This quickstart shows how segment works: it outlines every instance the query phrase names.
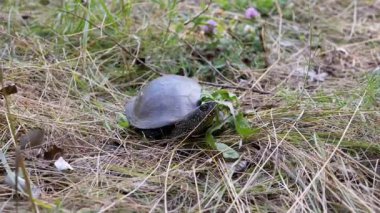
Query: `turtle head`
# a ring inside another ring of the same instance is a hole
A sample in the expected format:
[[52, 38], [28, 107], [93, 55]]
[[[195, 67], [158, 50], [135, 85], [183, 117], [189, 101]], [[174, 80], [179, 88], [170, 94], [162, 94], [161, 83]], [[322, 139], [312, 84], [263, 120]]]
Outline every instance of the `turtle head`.
[[194, 135], [199, 135], [203, 133], [211, 126], [216, 114], [217, 110], [217, 103], [215, 102], [207, 102], [198, 106], [194, 111], [189, 114], [183, 119], [175, 124], [175, 127], [172, 132], [171, 135], [176, 136], [189, 134], [190, 132]]
[[193, 116], [197, 117], [198, 122], [200, 122], [204, 123], [204, 126], [207, 127], [211, 125], [214, 118], [216, 114], [217, 108], [217, 103], [215, 102], [207, 102], [202, 104], [198, 107], [198, 108], [193, 114]]
[[216, 110], [216, 107], [217, 103], [215, 102], [208, 102], [204, 103], [199, 106], [199, 111], [200, 109], [201, 113], [211, 113], [211, 112]]

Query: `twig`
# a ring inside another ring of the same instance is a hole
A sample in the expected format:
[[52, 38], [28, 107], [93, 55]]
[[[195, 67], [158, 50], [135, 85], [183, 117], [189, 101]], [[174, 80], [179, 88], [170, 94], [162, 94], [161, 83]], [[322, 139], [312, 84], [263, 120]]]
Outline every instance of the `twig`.
[[355, 29], [357, 24], [357, 0], [354, 0], [353, 2], [354, 6], [353, 21], [351, 28], [350, 34], [349, 35], [349, 39], [352, 39], [353, 34], [355, 33]]
[[[16, 139], [16, 134], [15, 129], [13, 123], [12, 115], [10, 111], [8, 96], [7, 94], [3, 94], [4, 100], [6, 107], [6, 113], [5, 113], [8, 126], [16, 151], [16, 160], [15, 181], [15, 188], [16, 194], [18, 191], [18, 183], [19, 179], [18, 172], [18, 167], [21, 167], [22, 170], [25, 178], [26, 187], [25, 188], [28, 195], [33, 208], [33, 212], [37, 212], [37, 208], [33, 199], [31, 186], [30, 182], [29, 177], [26, 172], [25, 164], [23, 163], [22, 159], [20, 160], [21, 156], [18, 145], [17, 146]], [[0, 68], [0, 84], [3, 88], [4, 83], [3, 74], [3, 66], [1, 63]]]
[[265, 21], [264, 24], [262, 26], [259, 36], [260, 42], [261, 42], [264, 53], [264, 58], [265, 68], [268, 68], [269, 66], [268, 53], [265, 43]]
[[204, 9], [193, 17], [185, 22], [184, 25], [187, 25], [188, 24], [203, 14], [208, 10], [210, 5], [211, 5], [212, 1], [213, 0], [210, 0], [205, 9]]
[[250, 91], [255, 92], [261, 94], [273, 94], [270, 92], [264, 91], [253, 88], [242, 87], [240, 86], [229, 85], [213, 83], [211, 82], [199, 81], [199, 83], [206, 85], [212, 86], [215, 87], [227, 88], [231, 89], [246, 90], [252, 90]]
[[16, 186], [17, 189], [18, 172], [18, 168], [21, 168], [22, 172], [24, 176], [25, 182], [25, 188], [28, 195], [33, 208], [33, 212], [37, 212], [37, 208], [35, 203], [33, 199], [32, 188], [28, 173], [27, 172], [25, 164], [19, 147], [16, 147], [16, 168], [15, 172]]

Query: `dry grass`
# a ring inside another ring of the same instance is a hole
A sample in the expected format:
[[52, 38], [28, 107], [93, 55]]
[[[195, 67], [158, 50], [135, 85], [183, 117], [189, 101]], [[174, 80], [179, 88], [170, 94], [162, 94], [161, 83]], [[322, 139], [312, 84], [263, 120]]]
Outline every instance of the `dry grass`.
[[[294, 0], [288, 2], [287, 7], [262, 20], [265, 24], [265, 53], [269, 66], [265, 68], [238, 68], [232, 65], [224, 69], [226, 79], [217, 73], [212, 77], [205, 75], [189, 47], [208, 40], [188, 25], [178, 36], [173, 31], [183, 14], [197, 14], [203, 10], [189, 1], [182, 2], [171, 11], [146, 2], [126, 4], [124, 13], [115, 15], [115, 21], [103, 17], [106, 11], [94, 8], [88, 15], [101, 17], [96, 23], [101, 30], [57, 9], [59, 5], [42, 6], [34, 2], [4, 7], [0, 12], [0, 58], [5, 83], [17, 83], [19, 93], [10, 96], [10, 108], [18, 136], [38, 126], [46, 132], [43, 148], [25, 151], [26, 167], [33, 183], [43, 190], [37, 204], [39, 211], [115, 211], [148, 212], [152, 211], [195, 212], [380, 212], [380, 206], [380, 89], [380, 76], [369, 77], [380, 65], [380, 16], [380, 0], [346, 1], [331, 0], [315, 1]], [[122, 131], [117, 124], [118, 114], [122, 113], [125, 100], [131, 97], [139, 87], [157, 75], [124, 52], [110, 40], [108, 34], [152, 67], [167, 72], [191, 73], [195, 77], [218, 84], [257, 88], [273, 93], [269, 95], [260, 95], [249, 90], [230, 90], [238, 95], [242, 109], [253, 125], [261, 127], [262, 133], [242, 142], [233, 130], [226, 130], [216, 138], [233, 146], [242, 154], [238, 162], [226, 162], [219, 153], [205, 148], [203, 139], [179, 145], [174, 141], [163, 143], [147, 141], [129, 131]], [[30, 203], [27, 198], [14, 195], [10, 186], [0, 184], [0, 212], [30, 209]], [[13, 165], [15, 154], [11, 136], [5, 116], [4, 99], [0, 99], [0, 142], [3, 151], [7, 150], [8, 161]], [[76, 170], [69, 173], [57, 172], [47, 152], [55, 145], [63, 150], [62, 155]], [[233, 10], [215, 13], [215, 7], [211, 6], [204, 16], [212, 14], [220, 21], [235, 16], [238, 12]], [[323, 82], [312, 82], [304, 75], [315, 70], [329, 74]], [[120, 1], [104, 1], [111, 11], [118, 11]], [[1, 179], [5, 178], [5, 171], [1, 169]], [[77, 9], [71, 3], [69, 9]]]

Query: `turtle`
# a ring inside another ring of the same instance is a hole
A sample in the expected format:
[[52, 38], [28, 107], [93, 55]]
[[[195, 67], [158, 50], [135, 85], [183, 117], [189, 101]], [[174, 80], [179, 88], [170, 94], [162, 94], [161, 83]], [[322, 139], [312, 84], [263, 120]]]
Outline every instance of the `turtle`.
[[186, 136], [197, 136], [201, 135], [211, 126], [216, 113], [217, 103], [213, 101], [201, 103], [201, 87], [196, 80], [188, 77], [178, 75], [168, 74], [157, 78], [145, 85], [138, 94], [134, 97], [126, 104], [124, 113], [131, 126], [138, 132], [143, 134], [147, 138], [153, 139], [174, 138]]

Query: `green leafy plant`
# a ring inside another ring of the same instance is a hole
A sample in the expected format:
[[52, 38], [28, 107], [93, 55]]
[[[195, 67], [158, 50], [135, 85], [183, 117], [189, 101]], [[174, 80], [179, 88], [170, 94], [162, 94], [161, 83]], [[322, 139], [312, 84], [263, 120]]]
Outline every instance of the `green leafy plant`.
[[[216, 20], [209, 17], [202, 17], [202, 16], [193, 21], [194, 25], [198, 27], [206, 36], [205, 41], [197, 42], [194, 46], [195, 50], [189, 59], [200, 65], [195, 75], [202, 76], [203, 78], [212, 79], [214, 78], [215, 72], [210, 72], [209, 64], [229, 78], [233, 77], [227, 68], [229, 64], [238, 67], [253, 67], [259, 69], [265, 68], [267, 65], [265, 59], [265, 51], [262, 39], [261, 40], [262, 30], [262, 23], [260, 22], [258, 17], [248, 19], [246, 18], [236, 19]], [[251, 14], [251, 16], [255, 16], [255, 14]]]
[[118, 113], [118, 126], [122, 129], [131, 127], [130, 126], [130, 125], [125, 115], [121, 113]]
[[275, 1], [276, 0], [258, 0], [256, 1], [255, 1], [257, 8], [261, 11], [265, 13], [267, 13], [274, 7]]
[[227, 90], [221, 89], [211, 93], [204, 93], [202, 99], [203, 102], [214, 101], [218, 103], [218, 113], [216, 121], [212, 127], [207, 131], [206, 136], [206, 141], [209, 146], [222, 152], [225, 158], [230, 158], [235, 159], [239, 157], [239, 154], [229, 146], [225, 144], [218, 142], [213, 135], [214, 132], [222, 128], [225, 124], [230, 124], [234, 127], [236, 132], [244, 139], [251, 137], [259, 132], [259, 128], [251, 128], [247, 119], [243, 115], [243, 114], [236, 109], [238, 106], [238, 99], [236, 95]]

